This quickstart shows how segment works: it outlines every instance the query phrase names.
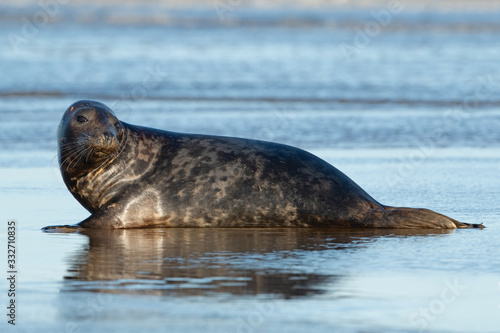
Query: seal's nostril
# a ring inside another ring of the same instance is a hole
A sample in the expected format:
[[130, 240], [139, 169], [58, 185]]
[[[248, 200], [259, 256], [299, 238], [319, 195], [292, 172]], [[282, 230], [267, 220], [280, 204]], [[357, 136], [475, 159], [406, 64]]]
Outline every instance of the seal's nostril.
[[103, 134], [104, 136], [107, 140], [112, 138], [113, 135], [112, 134], [108, 132], [104, 132]]

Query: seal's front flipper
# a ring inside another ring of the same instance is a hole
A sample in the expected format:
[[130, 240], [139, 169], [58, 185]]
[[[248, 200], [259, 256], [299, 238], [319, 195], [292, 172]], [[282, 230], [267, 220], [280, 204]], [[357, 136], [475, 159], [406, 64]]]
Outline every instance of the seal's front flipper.
[[91, 216], [76, 225], [81, 228], [98, 229], [116, 229], [125, 228], [122, 222], [116, 215], [116, 209], [111, 206], [102, 209], [92, 214]]
[[73, 233], [81, 231], [81, 227], [77, 225], [58, 225], [54, 226], [47, 226], [42, 228], [41, 230], [45, 232], [52, 233]]
[[86, 219], [80, 222], [75, 225], [70, 225], [48, 226], [41, 229], [45, 232], [58, 233], [65, 233], [80, 232], [86, 229], [114, 229], [123, 228], [123, 224], [114, 214], [114, 207], [107, 207], [96, 212]]

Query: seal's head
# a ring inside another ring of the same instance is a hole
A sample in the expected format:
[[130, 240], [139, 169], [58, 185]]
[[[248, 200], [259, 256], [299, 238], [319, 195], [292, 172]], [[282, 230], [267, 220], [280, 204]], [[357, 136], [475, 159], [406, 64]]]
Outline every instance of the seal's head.
[[73, 173], [74, 171], [85, 172], [92, 170], [102, 165], [111, 160], [119, 153], [121, 145], [125, 137], [125, 133], [123, 126], [111, 110], [105, 105], [99, 102], [87, 100], [84, 100], [73, 103], [65, 112], [58, 127], [58, 152], [61, 171]]

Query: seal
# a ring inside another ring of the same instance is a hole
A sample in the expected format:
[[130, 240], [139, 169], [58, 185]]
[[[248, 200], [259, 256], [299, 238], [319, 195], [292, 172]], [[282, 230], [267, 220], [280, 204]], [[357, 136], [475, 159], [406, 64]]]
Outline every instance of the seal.
[[65, 111], [58, 129], [58, 152], [60, 168], [64, 182], [74, 196], [92, 215], [74, 226], [45, 227], [45, 230], [64, 228], [106, 228], [171, 227], [357, 227], [380, 228], [429, 228], [448, 229], [478, 227], [483, 225], [462, 223], [446, 216], [426, 209], [399, 208], [381, 205], [352, 180], [332, 165], [310, 153], [288, 145], [240, 138], [178, 133], [137, 126], [120, 121], [109, 107], [99, 102], [84, 100], [73, 104]]

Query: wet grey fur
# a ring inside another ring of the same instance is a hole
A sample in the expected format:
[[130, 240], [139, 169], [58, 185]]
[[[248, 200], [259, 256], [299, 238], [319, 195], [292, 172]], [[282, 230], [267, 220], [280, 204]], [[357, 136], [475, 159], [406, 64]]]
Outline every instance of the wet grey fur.
[[[63, 178], [70, 192], [92, 215], [76, 226], [86, 228], [180, 227], [372, 227], [395, 228], [464, 228], [481, 226], [462, 223], [427, 209], [395, 208], [380, 204], [338, 169], [312, 154], [298, 148], [276, 143], [230, 137], [184, 134], [137, 126], [118, 121], [112, 111], [103, 104], [91, 101], [80, 101], [73, 104], [64, 115], [59, 129], [60, 161]], [[82, 150], [89, 146], [93, 146], [93, 154], [87, 148], [86, 158], [67, 157], [72, 148]], [[82, 123], [75, 120], [79, 115], [91, 119]]]

